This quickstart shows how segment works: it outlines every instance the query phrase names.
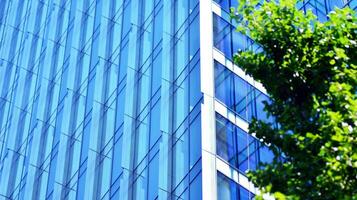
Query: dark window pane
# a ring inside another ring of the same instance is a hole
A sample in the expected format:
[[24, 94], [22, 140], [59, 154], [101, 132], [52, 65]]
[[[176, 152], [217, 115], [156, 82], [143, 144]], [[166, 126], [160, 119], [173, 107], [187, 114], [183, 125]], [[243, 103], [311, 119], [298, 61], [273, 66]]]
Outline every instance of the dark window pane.
[[217, 115], [216, 129], [217, 149], [217, 155], [219, 156], [231, 164], [231, 165], [235, 166], [237, 165], [236, 158], [236, 154], [237, 152], [236, 147], [236, 139], [234, 130], [234, 126], [221, 116]]
[[246, 173], [247, 170], [256, 170], [259, 162], [271, 162], [273, 158], [273, 154], [267, 147], [262, 144], [255, 138], [232, 123], [219, 114], [216, 114], [216, 152], [218, 156], [229, 163], [233, 167], [237, 168], [242, 173]]
[[228, 70], [222, 65], [217, 62], [215, 62], [215, 88], [216, 98], [220, 100], [222, 102], [229, 108], [233, 109], [234, 102], [234, 98], [233, 77], [232, 73]]
[[219, 172], [217, 172], [217, 193], [218, 195], [217, 199], [220, 200], [235, 200], [239, 199], [238, 192], [238, 185], [232, 180], [230, 180], [230, 179]]
[[227, 58], [232, 59], [232, 51], [231, 47], [232, 43], [231, 36], [232, 28], [230, 24], [226, 21], [220, 17], [215, 14], [214, 13], [213, 20], [213, 28], [214, 42], [214, 46], [225, 54]]

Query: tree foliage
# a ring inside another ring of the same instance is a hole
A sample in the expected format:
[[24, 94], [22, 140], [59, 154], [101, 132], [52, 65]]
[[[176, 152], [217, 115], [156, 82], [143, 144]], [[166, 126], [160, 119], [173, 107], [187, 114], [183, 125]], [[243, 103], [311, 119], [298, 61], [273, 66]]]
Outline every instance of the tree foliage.
[[267, 2], [257, 5], [258, 1], [250, 0], [240, 0], [239, 7], [231, 10], [231, 17], [239, 23], [237, 30], [247, 34], [262, 47], [263, 52], [258, 53], [250, 51], [238, 52], [234, 57], [234, 62], [249, 74], [264, 85], [272, 100], [269, 104], [265, 101], [265, 109], [267, 113], [275, 118], [278, 126], [254, 119], [250, 126], [250, 132], [255, 134], [270, 146], [275, 155], [274, 161], [270, 164], [263, 164], [262, 169], [249, 173], [250, 180], [265, 193], [269, 193], [279, 199], [357, 199], [357, 88], [357, 21], [356, 14], [350, 8], [336, 9], [328, 15], [329, 20], [323, 23], [318, 21], [315, 15], [310, 11], [305, 13], [297, 9], [295, 0], [281, 0], [278, 4], [274, 1]]

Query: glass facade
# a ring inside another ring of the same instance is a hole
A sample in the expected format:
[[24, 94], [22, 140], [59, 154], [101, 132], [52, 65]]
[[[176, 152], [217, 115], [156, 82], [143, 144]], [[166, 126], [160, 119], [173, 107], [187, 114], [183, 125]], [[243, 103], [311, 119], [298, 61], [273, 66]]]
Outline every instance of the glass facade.
[[[233, 53], [240, 49], [261, 50], [249, 37], [234, 32], [235, 24], [229, 20], [228, 8], [237, 5], [236, 1], [200, 0], [0, 0], [0, 199], [104, 199], [253, 199], [257, 189], [250, 185], [245, 176], [246, 170], [255, 170], [259, 162], [269, 162], [272, 158], [271, 152], [253, 136], [248, 134], [247, 125], [253, 117], [269, 121], [275, 120], [266, 116], [263, 110], [263, 101], [270, 101], [263, 87], [245, 74], [231, 62]], [[302, 9], [313, 9], [323, 21], [327, 13], [335, 6], [349, 6], [356, 9], [356, 0], [305, 1], [300, 5]]]
[[[261, 143], [257, 138], [247, 132], [247, 124], [254, 118], [273, 123], [274, 125], [274, 118], [266, 115], [264, 111], [264, 102], [269, 102], [270, 100], [265, 91], [261, 86], [241, 71], [238, 66], [232, 65], [232, 59], [235, 52], [242, 50], [262, 51], [258, 44], [248, 37], [236, 32], [236, 23], [229, 18], [229, 8], [237, 6], [237, 0], [214, 0], [213, 19], [213, 35], [214, 57], [213, 65], [214, 73], [214, 99], [219, 106], [215, 109], [216, 137], [216, 156], [223, 164], [218, 163], [221, 167], [217, 167], [217, 199], [253, 199], [257, 190], [251, 184], [247, 184], [244, 175], [247, 170], [253, 170], [257, 169], [259, 163], [267, 163], [271, 162], [273, 158], [273, 154], [266, 145]], [[304, 11], [311, 10], [317, 16], [319, 21], [326, 21], [328, 13], [336, 7], [343, 7], [348, 6], [357, 11], [357, 0], [304, 0], [299, 2], [298, 8]]]
[[[203, 97], [200, 91], [199, 20], [199, 2], [188, 0], [169, 1], [159, 0], [28, 0], [24, 1], [2, 0], [0, 4], [0, 129], [0, 199], [156, 199], [160, 196], [172, 196], [178, 199], [198, 198], [201, 194], [201, 150], [200, 146], [201, 122], [200, 103]], [[167, 137], [171, 137], [169, 143], [163, 140]]]

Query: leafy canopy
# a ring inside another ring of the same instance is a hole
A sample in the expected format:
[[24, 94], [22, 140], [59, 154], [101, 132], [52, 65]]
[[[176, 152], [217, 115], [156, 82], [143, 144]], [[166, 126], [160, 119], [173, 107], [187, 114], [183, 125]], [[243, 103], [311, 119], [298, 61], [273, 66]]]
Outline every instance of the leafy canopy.
[[[304, 13], [296, 8], [296, 0], [282, 0], [278, 3], [272, 1], [261, 4], [254, 0], [240, 0], [238, 9], [231, 9], [231, 17], [237, 21], [239, 25], [237, 30], [247, 34], [262, 47], [263, 52], [259, 53], [249, 51], [237, 53], [234, 57], [234, 62], [241, 67], [250, 75], [263, 84], [272, 99], [272, 103], [265, 102], [265, 109], [267, 113], [275, 118], [278, 126], [255, 120], [250, 125], [250, 132], [255, 134], [270, 146], [275, 155], [274, 161], [270, 164], [264, 164], [262, 169], [249, 173], [250, 180], [265, 193], [269, 193], [279, 199], [357, 199], [357, 100], [356, 96], [357, 88], [357, 47], [356, 34], [357, 22], [356, 13], [349, 8], [336, 9], [328, 15], [329, 19], [326, 23], [320, 23], [311, 11]], [[280, 158], [284, 158], [282, 163]]]

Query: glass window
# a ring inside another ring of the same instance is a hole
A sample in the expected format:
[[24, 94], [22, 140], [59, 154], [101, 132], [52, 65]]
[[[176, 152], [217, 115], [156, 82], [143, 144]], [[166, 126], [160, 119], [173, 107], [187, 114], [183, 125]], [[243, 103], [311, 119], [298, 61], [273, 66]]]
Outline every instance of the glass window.
[[[132, 186], [133, 188], [133, 193], [134, 199], [146, 199], [147, 192], [146, 190], [148, 182], [147, 169], [146, 167], [140, 174], [136, 174], [135, 179], [135, 181]], [[136, 173], [138, 172], [133, 172]]]
[[190, 199], [193, 200], [201, 200], [202, 198], [202, 178], [201, 174], [199, 175], [191, 182], [190, 187]]
[[216, 61], [215, 62], [215, 97], [220, 101], [226, 105], [226, 107], [235, 112], [238, 116], [247, 121], [251, 121], [253, 117], [263, 120], [267, 122], [274, 122], [274, 118], [270, 117], [268, 118], [266, 113], [264, 110], [264, 106], [263, 101], [270, 101], [269, 97], [265, 95], [247, 82], [224, 66]]
[[144, 1], [143, 1], [145, 5], [144, 19], [146, 20], [150, 14], [151, 14], [153, 9], [153, 5], [154, 1], [152, 0], [146, 0]]
[[174, 138], [175, 142], [173, 148], [173, 188], [177, 188], [176, 187], [186, 175], [189, 170], [189, 164], [188, 166], [189, 156], [189, 144], [188, 131], [184, 131], [186, 132], [179, 138]]
[[159, 138], [161, 134], [160, 125], [160, 99], [154, 106], [151, 111], [151, 116], [150, 133], [150, 148], [154, 145]]
[[236, 8], [238, 5], [238, 0], [214, 0], [215, 2], [221, 6], [221, 8], [227, 12], [229, 12], [229, 9], [232, 7]]
[[239, 50], [244, 50], [246, 49], [248, 45], [247, 44], [247, 36], [246, 36], [241, 33], [234, 31], [232, 33], [232, 37], [233, 53], [235, 53]]
[[229, 2], [228, 0], [214, 0], [215, 2], [221, 6], [221, 8], [227, 11], [228, 11], [230, 7]]
[[231, 7], [237, 8], [238, 6], [238, 0], [229, 0], [230, 4], [230, 8]]
[[230, 163], [233, 167], [237, 165], [236, 156], [237, 149], [236, 148], [236, 138], [233, 124], [229, 123], [225, 118], [217, 114], [216, 118], [217, 118], [216, 126], [216, 130], [217, 154], [219, 156]]
[[176, 57], [175, 76], [175, 78], [179, 77], [182, 72], [186, 66], [188, 62], [188, 42], [189, 38], [188, 31], [185, 31], [182, 35], [176, 42], [177, 42], [175, 46], [176, 52], [175, 51]]
[[136, 131], [135, 144], [135, 166], [139, 165], [141, 162], [145, 157], [148, 151], [149, 140], [148, 129], [148, 119], [147, 116], [139, 126]]
[[260, 158], [260, 162], [265, 163], [270, 163], [272, 162], [274, 158], [274, 154], [273, 153], [269, 148], [264, 145], [261, 145], [259, 152], [260, 153], [259, 158]]
[[217, 186], [218, 200], [250, 200], [254, 198], [254, 194], [250, 192], [246, 189], [235, 182], [221, 173], [217, 171]]
[[239, 199], [238, 192], [238, 184], [233, 181], [219, 172], [217, 172], [217, 188], [218, 200], [235, 200]]
[[[131, 28], [131, 21], [129, 20], [123, 20], [123, 33], [122, 31], [123, 36], [127, 35]], [[131, 16], [131, 6], [126, 6], [124, 9], [123, 14], [123, 18], [126, 19], [131, 19], [130, 14]]]
[[236, 129], [237, 131], [237, 139], [238, 153], [238, 167], [241, 172], [245, 172], [248, 168], [248, 148], [249, 136], [243, 131], [237, 127]]
[[193, 166], [201, 156], [201, 119], [200, 114], [199, 116], [195, 118], [195, 119], [190, 126], [190, 168], [193, 167]]
[[200, 41], [199, 34], [200, 34], [199, 27], [199, 19], [198, 15], [194, 18], [193, 22], [190, 25], [190, 44], [190, 60], [191, 60], [198, 50], [200, 45]]
[[217, 99], [224, 103], [227, 107], [232, 109], [234, 104], [234, 97], [233, 78], [232, 73], [229, 72], [229, 70], [226, 70], [225, 66], [224, 66], [217, 62], [215, 62], [215, 94]]
[[199, 0], [191, 0], [189, 1], [190, 3], [190, 9], [192, 10], [196, 7], [199, 2]]
[[190, 102], [190, 112], [202, 97], [200, 86], [200, 71], [199, 62], [190, 73], [190, 96], [189, 94]]
[[176, 30], [178, 30], [184, 22], [186, 19], [188, 15], [189, 7], [189, 1], [187, 0], [177, 0], [175, 1], [176, 5], [176, 11], [175, 15], [176, 19]]
[[247, 103], [246, 104], [246, 116], [243, 118], [246, 119], [247, 121], [251, 121], [253, 117], [256, 117], [256, 98], [255, 100], [256, 93], [256, 89], [250, 85], [248, 85], [248, 92], [246, 96]]
[[241, 129], [237, 127], [236, 126], [236, 131], [238, 135], [238, 140], [237, 138], [238, 144], [238, 167], [241, 172], [245, 173], [247, 169], [254, 170], [255, 170], [258, 163], [258, 157], [257, 159], [258, 154], [256, 153], [258, 150], [258, 140], [257, 140], [253, 137]]
[[141, 48], [142, 52], [141, 57], [141, 63], [145, 63], [152, 52], [152, 48], [153, 32], [152, 27], [153, 29], [153, 23], [151, 22], [147, 27], [143, 27], [146, 29], [142, 31], [144, 32], [143, 33], [141, 37], [142, 42], [142, 46]]
[[160, 51], [160, 53], [154, 59], [152, 69], [153, 67], [152, 74], [152, 94], [155, 94], [158, 89], [160, 88], [162, 79], [162, 51]]
[[248, 190], [241, 186], [239, 186], [239, 199], [242, 200], [249, 200], [254, 199], [254, 194], [248, 191]]
[[262, 102], [266, 102], [268, 103], [270, 102], [270, 98], [261, 92], [259, 91], [257, 91], [256, 104], [257, 119], [267, 122], [274, 123], [274, 118], [270, 116], [268, 117], [267, 113], [264, 110], [264, 103]]
[[150, 84], [151, 78], [146, 74], [142, 74], [139, 79], [137, 85], [138, 83], [137, 90], [140, 91], [140, 92], [136, 98], [138, 98], [139, 113], [140, 112], [144, 111], [143, 110], [147, 105], [150, 100], [150, 88], [151, 88]]
[[[119, 177], [122, 172], [122, 168], [120, 167], [116, 167], [117, 163], [121, 163], [122, 161], [121, 157], [122, 155], [122, 151], [121, 153], [122, 147], [122, 137], [119, 137], [119, 139], [115, 141], [113, 149], [113, 153], [112, 170], [112, 181], [114, 181]], [[117, 133], [118, 135], [122, 135], [122, 133]], [[120, 131], [122, 131], [121, 129]]]
[[159, 6], [155, 8], [155, 13], [156, 11], [154, 22], [154, 47], [153, 45], [154, 49], [162, 39], [163, 35], [163, 9], [161, 5], [159, 5]]
[[235, 98], [234, 109], [237, 113], [238, 115], [244, 119], [247, 119], [247, 95], [249, 87], [249, 84], [245, 83], [247, 82], [235, 75], [234, 77], [234, 81], [235, 91], [234, 89], [235, 94]]
[[119, 82], [125, 77], [127, 72], [128, 62], [129, 54], [128, 43], [126, 43], [124, 47], [122, 49], [120, 57], [119, 75]]
[[218, 49], [225, 54], [228, 59], [232, 59], [232, 43], [231, 36], [232, 28], [230, 24], [226, 21], [217, 15], [215, 13], [213, 16], [213, 28], [214, 42], [214, 46]]
[[159, 154], [157, 153], [154, 157], [149, 164], [149, 172], [148, 189], [148, 199], [151, 200], [155, 199], [157, 197], [158, 193], [158, 184], [159, 170], [158, 172], [159, 166]]
[[216, 114], [216, 152], [218, 156], [229, 163], [233, 167], [237, 168], [240, 172], [245, 173], [248, 169], [252, 170], [256, 169], [260, 161], [265, 162], [271, 162], [273, 158], [273, 155], [269, 148], [262, 144], [255, 138], [232, 123], [219, 114]]
[[176, 130], [181, 124], [184, 120], [188, 114], [188, 89], [188, 78], [186, 78], [180, 86], [176, 87], [176, 91], [174, 93], [174, 130]]

